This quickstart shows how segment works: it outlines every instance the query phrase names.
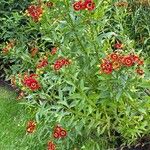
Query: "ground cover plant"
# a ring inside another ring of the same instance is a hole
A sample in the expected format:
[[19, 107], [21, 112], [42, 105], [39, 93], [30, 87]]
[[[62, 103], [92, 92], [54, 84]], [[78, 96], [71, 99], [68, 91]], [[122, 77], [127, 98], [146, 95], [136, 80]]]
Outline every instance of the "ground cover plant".
[[[1, 68], [4, 69], [6, 80], [11, 80], [12, 86], [16, 87], [20, 90], [19, 99], [24, 98], [27, 100], [22, 102], [25, 106], [36, 110], [35, 115], [35, 119], [29, 121], [27, 125], [27, 131], [28, 135], [38, 134], [37, 144], [42, 144], [46, 149], [51, 150], [59, 149], [62, 150], [71, 149], [100, 150], [111, 149], [123, 146], [130, 146], [139, 144], [138, 139], [149, 135], [150, 131], [149, 125], [150, 121], [149, 117], [150, 113], [149, 107], [150, 103], [149, 56], [149, 20], [147, 15], [149, 11], [149, 3], [143, 0], [143, 3], [135, 1], [121, 1], [109, 0], [105, 1], [95, 0], [81, 0], [77, 1], [59, 0], [46, 1], [33, 1], [24, 7], [20, 12], [16, 10], [8, 20], [4, 16], [2, 20], [6, 20], [6, 25], [9, 21], [13, 22], [13, 27], [18, 29], [5, 38], [6, 34], [2, 34], [1, 54], [2, 62]], [[140, 14], [144, 16], [140, 20], [138, 17]]]

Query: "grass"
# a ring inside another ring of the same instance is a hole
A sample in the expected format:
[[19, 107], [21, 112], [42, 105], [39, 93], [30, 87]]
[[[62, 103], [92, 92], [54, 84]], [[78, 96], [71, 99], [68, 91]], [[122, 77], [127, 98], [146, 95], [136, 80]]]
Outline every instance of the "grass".
[[36, 143], [36, 147], [34, 146], [36, 142], [36, 133], [29, 135], [26, 134], [26, 122], [31, 119], [31, 116], [27, 111], [23, 105], [19, 104], [19, 103], [16, 99], [16, 94], [10, 91], [9, 91], [5, 88], [0, 87], [0, 121], [1, 119], [0, 126], [0, 150], [39, 150], [41, 149], [37, 148], [38, 143], [37, 145]]

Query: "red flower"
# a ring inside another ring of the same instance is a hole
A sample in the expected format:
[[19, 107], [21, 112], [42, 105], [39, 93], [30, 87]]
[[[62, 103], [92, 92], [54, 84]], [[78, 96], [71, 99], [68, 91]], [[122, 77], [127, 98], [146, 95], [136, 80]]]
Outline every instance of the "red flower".
[[56, 46], [55, 48], [54, 46], [51, 51], [52, 56], [53, 55], [56, 54], [57, 50]]
[[26, 131], [29, 133], [33, 133], [35, 131], [36, 125], [35, 121], [29, 121], [28, 123], [27, 121], [27, 126]]
[[38, 81], [34, 78], [38, 76], [35, 74], [34, 74], [29, 75], [31, 76], [25, 75], [23, 80], [23, 84], [29, 88], [33, 91], [37, 90], [41, 87], [40, 86], [38, 82]]
[[103, 72], [103, 73], [107, 74], [111, 74], [113, 70], [112, 68], [106, 68], [102, 70]]
[[38, 63], [37, 68], [42, 68], [47, 66], [48, 64], [48, 60], [46, 59], [42, 59], [41, 61], [40, 59], [39, 65]]
[[121, 43], [116, 42], [118, 43], [114, 44], [114, 48], [117, 49], [122, 49], [123, 48], [123, 44]]
[[53, 138], [57, 138], [57, 139], [66, 137], [67, 135], [67, 133], [65, 129], [57, 125], [54, 130], [53, 136], [55, 137]]
[[113, 53], [109, 55], [111, 56], [110, 57], [111, 61], [117, 61], [119, 57], [117, 53]]
[[59, 139], [60, 138], [60, 134], [58, 132], [54, 132], [53, 135], [54, 138]]
[[41, 87], [40, 86], [36, 80], [33, 80], [30, 85], [29, 88], [33, 91], [37, 90]]
[[136, 70], [137, 74], [142, 75], [144, 74], [144, 71], [142, 69], [138, 68]]
[[38, 90], [40, 87], [39, 83], [35, 80], [37, 79], [31, 78], [29, 78], [24, 81], [26, 86], [28, 87], [33, 91]]
[[104, 60], [104, 61], [101, 65], [102, 70], [103, 69], [108, 68], [112, 68], [112, 63], [106, 60]]
[[66, 130], [63, 129], [60, 131], [60, 135], [62, 138], [67, 136], [67, 134]]
[[123, 65], [127, 66], [128, 67], [129, 67], [133, 66], [134, 63], [132, 57], [130, 56], [125, 56], [122, 60]]
[[55, 64], [54, 65], [54, 70], [56, 70], [56, 71], [60, 69], [64, 66], [66, 66], [70, 64], [70, 61], [67, 59], [64, 58], [56, 60]]
[[53, 135], [54, 138], [59, 139], [61, 137], [59, 132], [54, 132]]
[[56, 71], [61, 69], [61, 65], [57, 64], [56, 62], [54, 65], [54, 70], [56, 70]]
[[113, 70], [113, 67], [111, 62], [105, 60], [104, 63], [101, 64], [101, 69], [103, 73], [107, 74], [111, 74]]
[[51, 141], [49, 141], [48, 144], [48, 150], [55, 150], [56, 148], [55, 144]]
[[79, 2], [75, 2], [73, 5], [74, 10], [78, 11], [82, 9], [83, 9], [83, 5], [82, 1], [77, 1]]
[[33, 5], [29, 6], [26, 12], [27, 12], [28, 16], [32, 17], [32, 18], [35, 22], [39, 21], [39, 20], [43, 13], [43, 11], [41, 7], [41, 6], [40, 6]]
[[121, 68], [124, 64], [124, 66], [129, 67], [134, 66], [132, 65], [139, 67], [136, 70], [136, 71], [139, 75], [143, 75], [144, 73], [144, 72], [141, 68], [140, 70], [140, 65], [143, 65], [144, 64], [144, 60], [141, 60], [138, 55], [136, 55], [132, 53], [131, 53], [128, 55], [123, 55], [115, 53], [113, 53], [109, 54], [105, 59], [102, 59], [102, 64], [100, 65], [100, 69], [101, 69], [100, 73], [111, 74], [113, 70], [119, 70], [119, 68]]
[[83, 4], [85, 8], [89, 10], [90, 11], [94, 9], [95, 9], [95, 2], [94, 4], [93, 0], [85, 0], [84, 4]]

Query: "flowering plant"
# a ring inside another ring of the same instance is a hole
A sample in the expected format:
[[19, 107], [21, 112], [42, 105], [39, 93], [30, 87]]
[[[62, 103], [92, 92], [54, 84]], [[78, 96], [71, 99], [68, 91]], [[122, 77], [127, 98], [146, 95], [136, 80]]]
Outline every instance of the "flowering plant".
[[[126, 28], [128, 24], [124, 21], [128, 15], [128, 5], [119, 6], [111, 2], [107, 2], [95, 0], [89, 0], [69, 1], [65, 0], [57, 1], [52, 1], [48, 2], [44, 1], [40, 3], [35, 2], [27, 7], [22, 18], [26, 19], [27, 23], [23, 29], [24, 35], [21, 40], [17, 39], [15, 47], [7, 54], [3, 54], [5, 58], [14, 60], [14, 64], [11, 67], [11, 75], [12, 83], [21, 89], [21, 94], [28, 100], [24, 103], [29, 106], [37, 108], [36, 117], [37, 124], [44, 123], [39, 132], [39, 138], [43, 143], [47, 143], [48, 150], [63, 149], [94, 149], [107, 149], [123, 144], [130, 144], [136, 141], [139, 136], [144, 136], [145, 132], [149, 133], [148, 123], [149, 124], [148, 116], [150, 113], [149, 107], [150, 102], [145, 90], [149, 85], [147, 65], [147, 60], [143, 58], [142, 53], [135, 45], [136, 40], [132, 39]], [[32, 131], [32, 124], [29, 130]], [[122, 141], [118, 143], [118, 138]]]

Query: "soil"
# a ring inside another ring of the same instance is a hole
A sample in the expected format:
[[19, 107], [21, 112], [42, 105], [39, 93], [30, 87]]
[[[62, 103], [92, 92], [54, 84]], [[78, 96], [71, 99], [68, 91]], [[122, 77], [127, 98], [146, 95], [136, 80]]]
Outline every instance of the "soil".
[[139, 139], [136, 145], [134, 146], [129, 147], [131, 148], [127, 147], [121, 147], [116, 150], [150, 150], [150, 136], [144, 136], [143, 138]]
[[5, 81], [2, 79], [0, 79], [0, 85], [1, 87], [5, 87], [11, 91], [13, 91], [17, 92], [18, 90], [18, 89], [11, 86], [9, 81]]

